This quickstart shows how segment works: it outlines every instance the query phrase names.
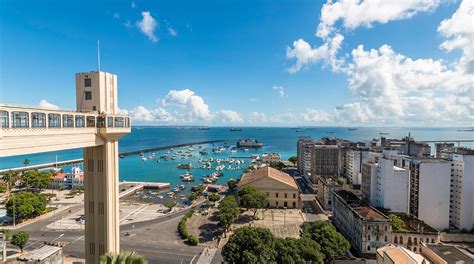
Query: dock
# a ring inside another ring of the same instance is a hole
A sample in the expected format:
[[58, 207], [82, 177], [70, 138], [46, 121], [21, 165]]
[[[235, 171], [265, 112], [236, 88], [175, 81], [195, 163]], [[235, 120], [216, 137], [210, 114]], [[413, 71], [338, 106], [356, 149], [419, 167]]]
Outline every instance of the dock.
[[163, 189], [170, 188], [170, 183], [150, 182], [131, 182], [125, 181], [127, 182], [121, 182], [120, 185], [129, 184], [133, 184], [134, 186], [124, 191], [119, 193], [119, 199], [125, 197], [135, 194], [138, 191], [145, 189]]
[[[16, 171], [21, 171], [41, 169], [58, 167], [70, 165], [83, 163], [83, 159], [74, 159], [70, 160], [60, 161], [55, 162], [26, 166], [14, 168], [4, 169], [0, 169], [0, 174], [9, 170]], [[155, 151], [165, 150], [169, 149], [195, 145], [209, 144], [216, 143], [225, 142], [225, 140], [211, 140], [207, 141], [193, 142], [190, 143], [178, 144], [160, 147], [150, 148], [132, 151], [124, 152], [119, 153], [120, 156], [126, 156], [133, 155]]]

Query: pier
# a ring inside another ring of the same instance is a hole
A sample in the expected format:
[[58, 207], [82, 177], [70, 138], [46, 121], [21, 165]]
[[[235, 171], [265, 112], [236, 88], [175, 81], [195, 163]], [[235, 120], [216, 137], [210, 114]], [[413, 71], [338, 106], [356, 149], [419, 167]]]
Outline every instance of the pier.
[[122, 192], [120, 192], [119, 197], [120, 198], [126, 197], [134, 194], [138, 191], [145, 189], [163, 189], [170, 188], [170, 183], [149, 182], [130, 182], [126, 181], [128, 182], [122, 182], [120, 183], [120, 187], [123, 185], [130, 184], [134, 185], [134, 186]]
[[[79, 159], [75, 159], [48, 163], [26, 166], [14, 168], [4, 169], [0, 170], [0, 173], [2, 173], [10, 170], [15, 171], [22, 171], [40, 169], [51, 168], [63, 166], [83, 163], [83, 158]], [[225, 140], [211, 140], [207, 141], [204, 141], [188, 143], [171, 145], [167, 146], [143, 149], [140, 150], [130, 151], [120, 153], [120, 156], [124, 156], [135, 155], [137, 154], [163, 150], [188, 146], [206, 144], [225, 142]]]

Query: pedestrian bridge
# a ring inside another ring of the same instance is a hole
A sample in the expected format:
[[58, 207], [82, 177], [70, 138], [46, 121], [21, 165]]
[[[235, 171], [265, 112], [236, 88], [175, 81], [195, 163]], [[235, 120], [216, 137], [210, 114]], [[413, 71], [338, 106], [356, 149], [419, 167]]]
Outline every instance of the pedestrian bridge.
[[103, 114], [96, 112], [83, 112], [49, 109], [7, 104], [0, 104], [0, 157], [12, 156], [78, 148], [97, 146], [103, 145], [106, 140], [112, 140], [117, 139], [130, 132], [131, 128], [130, 119], [127, 115], [117, 115]]

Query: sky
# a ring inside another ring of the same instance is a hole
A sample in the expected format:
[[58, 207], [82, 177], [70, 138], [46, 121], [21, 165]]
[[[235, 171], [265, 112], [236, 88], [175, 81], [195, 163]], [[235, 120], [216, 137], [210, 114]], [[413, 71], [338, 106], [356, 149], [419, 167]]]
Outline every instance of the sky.
[[119, 110], [132, 116], [134, 124], [153, 125], [266, 126], [473, 126], [474, 119], [474, 1], [434, 0], [400, 1], [372, 0], [292, 1], [288, 0], [238, 1], [182, 1], [178, 0], [132, 1], [58, 1], [3, 0], [0, 4], [1, 63], [0, 74], [0, 102], [66, 109], [75, 109], [75, 72], [97, 71], [97, 41], [100, 40], [101, 70], [118, 75]]

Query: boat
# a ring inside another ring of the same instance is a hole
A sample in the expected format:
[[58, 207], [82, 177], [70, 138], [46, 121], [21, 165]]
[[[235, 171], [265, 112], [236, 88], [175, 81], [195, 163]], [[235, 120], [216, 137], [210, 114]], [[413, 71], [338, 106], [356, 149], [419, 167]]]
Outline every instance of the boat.
[[210, 130], [210, 128], [208, 127], [200, 127], [199, 130]]
[[168, 197], [172, 197], [176, 194], [173, 192], [168, 192], [167, 195]]
[[188, 171], [185, 172], [185, 173], [180, 176], [182, 178], [192, 176], [192, 175], [193, 174]]
[[255, 139], [241, 139], [239, 140], [238, 140], [237, 144], [236, 144], [238, 148], [259, 148], [263, 147], [263, 143]]
[[359, 128], [348, 128], [349, 131], [355, 131]]
[[182, 169], [192, 169], [192, 164], [190, 163], [186, 164], [179, 164], [177, 167], [177, 168]]
[[163, 199], [163, 197], [164, 196], [160, 195], [155, 196], [159, 199]]
[[389, 133], [387, 132], [380, 132], [379, 135], [389, 135]]
[[202, 150], [198, 152], [200, 153], [198, 154], [203, 155], [208, 155], [209, 154], [206, 150]]
[[304, 132], [307, 130], [303, 129], [297, 129], [294, 131], [299, 132]]
[[142, 156], [141, 159], [142, 161], [146, 161], [148, 159], [144, 156]]
[[180, 185], [179, 188], [181, 190], [183, 190], [187, 187], [184, 185]]
[[242, 131], [242, 128], [230, 128], [230, 131], [234, 132], [238, 131]]
[[194, 182], [195, 180], [196, 179], [192, 176], [184, 176], [186, 177], [182, 177], [181, 180], [184, 182]]
[[124, 158], [125, 156], [122, 154], [119, 155], [120, 158]]

